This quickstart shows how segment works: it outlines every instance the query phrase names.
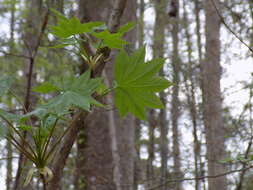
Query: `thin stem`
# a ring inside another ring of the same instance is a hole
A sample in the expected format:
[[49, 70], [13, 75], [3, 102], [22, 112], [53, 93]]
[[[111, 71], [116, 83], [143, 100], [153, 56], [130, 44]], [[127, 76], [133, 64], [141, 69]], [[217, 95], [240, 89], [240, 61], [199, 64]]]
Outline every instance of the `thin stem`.
[[[73, 126], [74, 128], [73, 123], [77, 122], [76, 121], [76, 119], [73, 119], [70, 124], [68, 128], [67, 126], [67, 129], [66, 129], [58, 140], [53, 146], [49, 152], [46, 156], [45, 160], [48, 160], [50, 156], [54, 151], [57, 146], [61, 141], [65, 135], [66, 135], [69, 130], [70, 132], [70, 130]], [[77, 117], [75, 118], [79, 119], [79, 116], [83, 113], [80, 111], [77, 115]]]
[[40, 176], [43, 186], [43, 190], [47, 190], [47, 183], [44, 175], [42, 174], [40, 174]]
[[58, 117], [55, 121], [55, 122], [52, 129], [51, 130], [48, 138], [47, 139], [44, 149], [42, 154], [42, 158], [46, 158], [46, 153], [51, 139], [55, 130], [57, 123], [59, 119]]
[[35, 156], [36, 156], [35, 152], [34, 152], [32, 147], [31, 146], [26, 140], [19, 132], [8, 119], [7, 120], [4, 116], [0, 115], [0, 119], [1, 117], [11, 128], [11, 129], [15, 130], [14, 131], [19, 137], [22, 142], [28, 146], [28, 147], [34, 155]]

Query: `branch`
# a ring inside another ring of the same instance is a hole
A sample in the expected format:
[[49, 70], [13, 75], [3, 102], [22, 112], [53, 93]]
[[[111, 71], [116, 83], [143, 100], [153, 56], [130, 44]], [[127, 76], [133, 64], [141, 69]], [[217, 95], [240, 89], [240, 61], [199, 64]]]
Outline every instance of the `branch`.
[[48, 9], [44, 17], [43, 24], [42, 24], [40, 32], [38, 38], [37, 42], [34, 49], [33, 50], [31, 57], [28, 59], [30, 59], [29, 70], [27, 76], [27, 86], [25, 100], [25, 108], [28, 112], [29, 111], [30, 101], [31, 88], [32, 82], [32, 78], [34, 63], [35, 58], [37, 54], [38, 50], [39, 47], [42, 39], [42, 37], [44, 33], [48, 22], [49, 11]]
[[219, 10], [216, 4], [215, 4], [214, 0], [211, 0], [211, 2], [215, 9], [217, 13], [221, 20], [221, 21], [224, 25], [237, 39], [245, 46], [253, 53], [253, 49], [246, 43], [245, 43], [243, 39], [237, 35], [225, 21], [225, 20], [219, 11]]
[[164, 183], [156, 186], [149, 189], [147, 190], [154, 190], [159, 188], [169, 183], [173, 183], [187, 181], [197, 180], [201, 180], [210, 178], [214, 179], [212, 178], [217, 178], [228, 175], [234, 173], [240, 172], [242, 171], [246, 171], [252, 168], [253, 168], [253, 165], [250, 166], [241, 168], [242, 169], [233, 170], [223, 173], [211, 176], [202, 176], [194, 178], [184, 178], [180, 179], [168, 180]]
[[18, 54], [14, 54], [10, 52], [7, 52], [3, 50], [0, 50], [0, 53], [2, 53], [6, 56], [13, 56], [26, 59], [30, 59], [30, 57], [25, 55]]
[[[38, 37], [37, 42], [32, 52], [31, 50], [31, 48], [25, 42], [25, 44], [27, 47], [28, 51], [31, 51], [30, 53], [29, 60], [29, 70], [27, 76], [27, 84], [25, 97], [24, 104], [24, 114], [28, 112], [29, 110], [30, 105], [30, 101], [32, 82], [32, 78], [34, 65], [34, 61], [37, 54], [38, 50], [39, 47], [48, 22], [49, 10], [47, 10], [46, 14], [45, 14], [42, 26]], [[14, 185], [14, 189], [17, 189], [19, 185], [20, 181], [20, 178], [22, 170], [22, 164], [25, 158], [24, 157], [22, 153], [20, 153], [20, 157], [18, 163], [18, 168], [16, 174], [15, 182]], [[24, 132], [24, 138], [26, 138], [26, 133], [28, 132]]]

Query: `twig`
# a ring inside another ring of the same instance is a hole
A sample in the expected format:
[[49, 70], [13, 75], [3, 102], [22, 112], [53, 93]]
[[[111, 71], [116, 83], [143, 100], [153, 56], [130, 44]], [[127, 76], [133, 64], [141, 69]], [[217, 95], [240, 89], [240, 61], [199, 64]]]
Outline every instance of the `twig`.
[[253, 165], [250, 165], [250, 166], [243, 168], [235, 170], [233, 170], [223, 173], [215, 175], [209, 176], [203, 176], [192, 178], [184, 178], [180, 179], [168, 180], [164, 183], [156, 186], [149, 189], [147, 190], [154, 190], [159, 188], [169, 183], [181, 182], [186, 181], [201, 180], [211, 178], [216, 178], [228, 175], [230, 174], [239, 172], [248, 170], [252, 168], [253, 168]]
[[20, 157], [16, 157], [14, 156], [12, 157], [6, 157], [0, 158], [0, 160], [5, 160], [14, 159], [18, 159]]
[[0, 50], [0, 53], [2, 53], [7, 56], [13, 56], [22, 58], [26, 59], [30, 59], [30, 57], [25, 55], [19, 54], [14, 54], [10, 52], [7, 52], [3, 50]]
[[210, 0], [216, 11], [221, 20], [221, 21], [224, 25], [237, 39], [244, 45], [253, 53], [253, 49], [246, 43], [245, 43], [243, 39], [236, 34], [225, 21], [225, 20], [219, 11], [218, 7], [217, 6], [214, 1], [215, 0]]

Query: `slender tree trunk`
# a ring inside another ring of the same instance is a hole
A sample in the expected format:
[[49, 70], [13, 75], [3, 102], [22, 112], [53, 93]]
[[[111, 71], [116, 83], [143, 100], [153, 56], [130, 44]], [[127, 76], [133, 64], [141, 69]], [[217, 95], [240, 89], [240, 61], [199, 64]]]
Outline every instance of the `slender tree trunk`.
[[[171, 117], [172, 122], [173, 144], [173, 159], [174, 163], [173, 166], [174, 174], [174, 178], [177, 179], [182, 178], [181, 165], [180, 150], [180, 146], [179, 142], [180, 134], [178, 126], [178, 122], [180, 114], [179, 105], [180, 107], [179, 96], [178, 98], [179, 92], [179, 86], [180, 78], [179, 80], [180, 65], [180, 61], [178, 52], [179, 50], [178, 46], [179, 40], [179, 36], [178, 38], [179, 32], [179, 1], [177, 0], [172, 0], [171, 3], [171, 9], [169, 13], [171, 17], [172, 27], [172, 33], [173, 49], [172, 56], [173, 78], [173, 82], [174, 84], [172, 90], [172, 104], [171, 111], [172, 119]], [[174, 189], [177, 190], [181, 190], [181, 182], [176, 182], [175, 185]]]
[[149, 113], [148, 126], [149, 127], [148, 130], [149, 141], [148, 142], [148, 152], [147, 169], [147, 187], [146, 187], [147, 189], [152, 188], [153, 184], [154, 174], [154, 169], [153, 162], [155, 154], [154, 146], [155, 144], [155, 138], [154, 133], [155, 129], [157, 126], [157, 121], [155, 117], [155, 110], [151, 110]]
[[[114, 174], [115, 182], [117, 181], [117, 190], [134, 190], [134, 181], [135, 161], [137, 156], [135, 146], [135, 134], [136, 124], [134, 116], [129, 115], [125, 118], [121, 118], [116, 110], [112, 110], [109, 114], [109, 122], [111, 123], [110, 130], [117, 132], [114, 134], [112, 134], [111, 139], [115, 139], [116, 146], [119, 154], [114, 156], [114, 161], [116, 161], [115, 165], [120, 164], [118, 165], [119, 171], [119, 177], [116, 173]], [[137, 2], [136, 0], [127, 0], [125, 11], [122, 17], [122, 24], [132, 21], [136, 22]], [[127, 33], [125, 37], [130, 44], [128, 45], [127, 50], [131, 53], [135, 48], [137, 37], [136, 28]], [[113, 77], [113, 68], [111, 63], [106, 66], [106, 74], [109, 81], [112, 85]], [[117, 160], [119, 155], [119, 163]], [[110, 99], [112, 100], [112, 96]]]
[[203, 57], [202, 52], [202, 46], [201, 35], [200, 28], [201, 30], [200, 19], [200, 5], [199, 0], [194, 0], [195, 8], [195, 15], [196, 27], [197, 39], [197, 43], [198, 51], [199, 61], [201, 62]]
[[185, 85], [186, 89], [187, 103], [189, 108], [191, 120], [193, 128], [193, 136], [194, 146], [193, 150], [194, 154], [194, 174], [196, 179], [195, 182], [195, 190], [200, 190], [200, 181], [198, 178], [200, 174], [200, 168], [199, 170], [200, 162], [200, 154], [201, 144], [200, 144], [197, 132], [197, 115], [196, 94], [195, 95], [196, 88], [196, 83], [194, 79], [197, 76], [194, 76], [194, 69], [197, 66], [193, 63], [192, 58], [192, 47], [191, 36], [189, 32], [189, 23], [187, 11], [186, 6], [186, 1], [183, 2], [184, 13], [184, 17], [186, 41], [188, 57], [188, 62], [185, 71], [183, 71]]
[[[219, 0], [207, 0], [209, 1], [205, 1], [206, 27], [206, 57], [205, 61], [201, 65], [203, 85], [202, 87], [203, 93], [204, 119], [204, 123], [206, 132], [207, 156], [208, 164], [208, 175], [212, 176], [218, 174], [226, 172], [226, 167], [218, 162], [223, 159], [225, 155], [225, 140], [224, 127], [222, 113], [222, 102], [220, 86], [221, 73], [220, 56], [220, 19], [211, 1], [213, 1], [219, 9]], [[215, 179], [209, 178], [208, 181], [208, 190], [215, 190], [219, 189], [226, 190], [227, 188], [226, 182], [226, 178], [227, 177], [223, 176]]]
[[[140, 151], [141, 143], [140, 145], [141, 129], [141, 122], [139, 119], [135, 119], [135, 137], [136, 155], [135, 163], [134, 170], [135, 168], [134, 177], [134, 190], [138, 190], [139, 181], [140, 181], [142, 174], [143, 168], [141, 168], [141, 158]], [[138, 10], [139, 14], [138, 21], [138, 48], [141, 48], [144, 44], [144, 26], [145, 28], [144, 18], [145, 4], [144, 0], [140, 0], [139, 4], [138, 5]]]
[[[196, 31], [197, 36], [197, 40], [198, 58], [198, 62], [199, 66], [200, 66], [203, 60], [202, 45], [201, 31], [200, 14], [200, 4], [199, 0], [194, 0], [195, 10], [194, 8], [195, 13]], [[205, 175], [205, 160], [203, 163], [201, 156], [202, 155], [199, 155], [199, 165], [200, 163], [199, 170], [201, 176]], [[204, 178], [202, 181], [202, 186], [203, 190], [207, 189], [206, 188], [206, 183]], [[198, 78], [200, 81], [200, 87], [203, 88], [202, 80], [199, 79], [202, 77], [198, 77]], [[198, 153], [200, 154], [200, 152]], [[201, 142], [200, 143], [201, 145]]]
[[[6, 142], [7, 156], [7, 164], [6, 169], [7, 167], [6, 176], [6, 190], [11, 190], [12, 186], [12, 173], [13, 168], [12, 164], [13, 148], [10, 142], [8, 141]], [[14, 28], [15, 24], [15, 20], [16, 4], [16, 0], [14, 0], [11, 5], [11, 10], [10, 27], [10, 35], [9, 46], [9, 50], [12, 54], [14, 50], [14, 33], [15, 29]], [[11, 133], [11, 130], [7, 131], [10, 133]], [[9, 69], [11, 69], [10, 67]]]
[[[166, 15], [167, 17], [166, 12], [167, 0], [157, 0], [159, 1], [155, 1], [155, 11], [156, 13], [154, 31], [153, 52], [153, 57], [156, 58], [163, 58], [164, 56], [164, 52], [165, 30]], [[165, 94], [163, 91], [161, 94], [160, 92], [160, 97], [165, 107], [165, 109], [161, 109], [158, 116], [159, 122], [158, 124], [160, 128], [161, 137], [160, 138], [160, 147], [161, 153], [160, 151], [161, 159], [161, 184], [164, 184], [161, 189], [166, 190], [168, 185], [164, 182], [167, 180], [167, 172], [168, 150], [168, 138], [167, 140], [168, 129], [166, 109], [166, 99]], [[164, 71], [162, 70], [160, 75], [164, 75]]]
[[145, 3], [144, 0], [140, 0], [139, 7], [139, 11], [138, 26], [138, 47], [142, 47], [144, 44], [144, 30], [145, 26], [144, 19]]

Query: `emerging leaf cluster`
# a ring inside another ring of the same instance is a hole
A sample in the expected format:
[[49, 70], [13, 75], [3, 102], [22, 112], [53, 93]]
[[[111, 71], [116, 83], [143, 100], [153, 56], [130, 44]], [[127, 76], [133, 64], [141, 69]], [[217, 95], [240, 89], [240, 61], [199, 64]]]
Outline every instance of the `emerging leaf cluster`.
[[119, 49], [123, 48], [124, 45], [128, 44], [128, 42], [122, 39], [123, 35], [134, 27], [134, 23], [132, 22], [126, 24], [119, 28], [118, 32], [116, 33], [110, 33], [109, 31], [103, 22], [95, 22], [81, 23], [78, 18], [74, 17], [70, 18], [67, 18], [56, 10], [51, 10], [54, 12], [58, 19], [58, 25], [56, 26], [52, 26], [51, 29], [51, 33], [57, 37], [61, 39], [63, 39], [63, 44], [58, 45], [53, 47], [58, 47], [60, 48], [66, 46], [75, 44], [76, 38], [72, 38], [77, 35], [84, 34], [88, 34], [100, 40], [99, 44], [103, 47], [104, 46], [106, 46], [112, 49]]

